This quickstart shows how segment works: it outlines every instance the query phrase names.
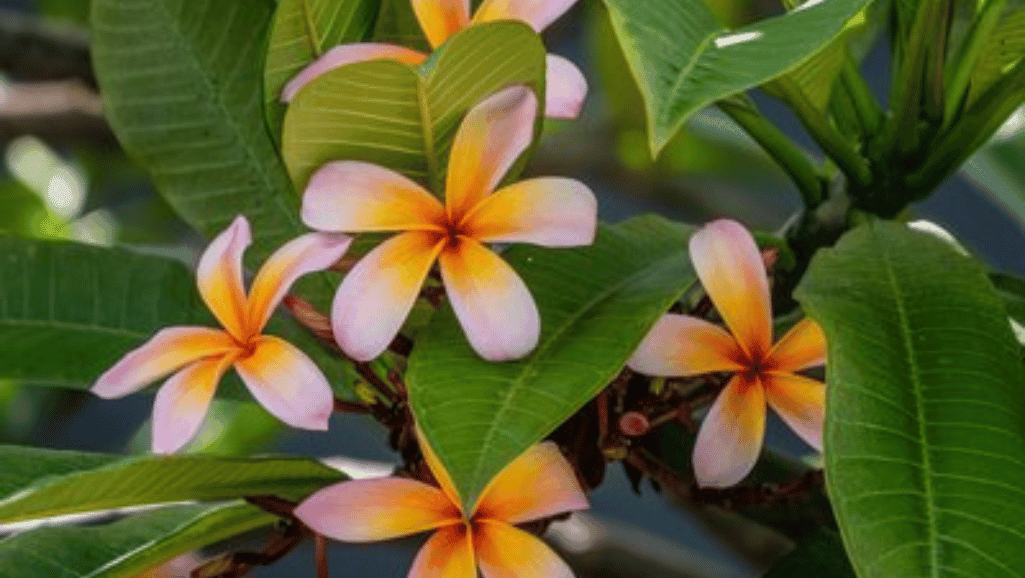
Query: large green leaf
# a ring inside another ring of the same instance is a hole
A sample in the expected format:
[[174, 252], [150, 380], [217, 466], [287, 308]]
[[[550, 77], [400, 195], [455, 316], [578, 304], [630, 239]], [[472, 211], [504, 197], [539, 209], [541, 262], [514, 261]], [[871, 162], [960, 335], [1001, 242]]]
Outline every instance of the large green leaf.
[[61, 476], [85, 470], [95, 469], [122, 459], [117, 456], [95, 453], [51, 450], [27, 447], [9, 446], [0, 446], [0, 461], [3, 465], [0, 475], [0, 496], [7, 496], [44, 478], [52, 476]]
[[[341, 472], [308, 458], [268, 457], [236, 458], [205, 456], [147, 456], [124, 459], [101, 465], [92, 465], [91, 461], [104, 459], [97, 456], [0, 446], [0, 463], [18, 473], [14, 480], [24, 484], [14, 487], [4, 479], [5, 492], [0, 497], [0, 524], [120, 508], [192, 500], [212, 500], [235, 499], [246, 495], [273, 494], [295, 499], [300, 498], [326, 485], [347, 479]], [[34, 470], [27, 460], [34, 452], [51, 463], [47, 468]], [[66, 465], [59, 465], [66, 458]]]
[[132, 577], [185, 553], [273, 523], [278, 519], [249, 504], [236, 502], [217, 506], [197, 506], [168, 508], [138, 515], [108, 524], [85, 527], [45, 527], [21, 533], [0, 541], [0, 574], [6, 578], [123, 578]]
[[393, 61], [379, 60], [340, 67], [316, 79], [301, 91], [290, 105], [286, 116], [283, 140], [283, 155], [297, 189], [303, 189], [311, 174], [322, 165], [333, 160], [361, 160], [388, 167], [425, 184], [439, 182], [457, 126], [468, 109], [484, 98], [508, 84], [521, 83], [535, 86], [540, 101], [544, 102], [545, 49], [537, 35], [527, 25], [517, 22], [500, 22], [473, 26], [454, 36], [434, 53], [421, 70]]
[[849, 232], [836, 246], [817, 255], [796, 294], [808, 313], [822, 325], [829, 343], [825, 452], [827, 485], [845, 544], [860, 577], [927, 576], [936, 578], [974, 576], [1020, 576], [1025, 568], [1025, 463], [1025, 393], [1022, 364], [1002, 303], [981, 267], [940, 240], [898, 224], [876, 222]]
[[695, 112], [719, 99], [765, 83], [797, 68], [830, 43], [870, 0], [832, 0], [824, 2], [807, 1], [799, 9], [731, 31], [719, 23], [702, 0], [604, 0], [631, 69], [639, 84], [647, 110], [650, 145], [656, 155]]
[[267, 119], [273, 137], [277, 139], [282, 128], [286, 107], [280, 100], [281, 91], [288, 81], [325, 52], [336, 45], [360, 41], [368, 32], [373, 23], [377, 8], [377, 2], [373, 0], [281, 0], [275, 12], [269, 38], [264, 81], [264, 95]]
[[418, 341], [411, 358], [407, 375], [410, 401], [420, 427], [450, 474], [467, 505], [474, 503], [488, 481], [508, 463], [561, 424], [605, 386], [618, 373], [650, 327], [695, 280], [686, 249], [691, 228], [651, 216], [632, 219], [613, 227], [602, 225], [594, 245], [580, 249], [558, 250], [519, 245], [503, 254], [530, 288], [541, 314], [541, 338], [537, 349], [523, 361], [493, 364], [478, 357], [470, 347], [450, 307], [438, 312]]
[[248, 255], [251, 264], [259, 261], [285, 241], [304, 231], [298, 216], [298, 202], [266, 127], [263, 111], [263, 71], [265, 38], [273, 4], [269, 0], [94, 0], [92, 6], [92, 53], [108, 119], [125, 149], [151, 174], [159, 190], [186, 221], [208, 236], [220, 232], [237, 214], [247, 214], [254, 228], [254, 250]]

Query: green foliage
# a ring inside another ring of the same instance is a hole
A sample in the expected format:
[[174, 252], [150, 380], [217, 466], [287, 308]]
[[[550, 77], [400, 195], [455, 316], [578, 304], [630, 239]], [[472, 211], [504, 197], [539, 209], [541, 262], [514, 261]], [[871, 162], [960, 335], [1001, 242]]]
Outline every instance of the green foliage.
[[372, 37], [374, 41], [397, 44], [430, 53], [430, 46], [420, 27], [409, 0], [380, 0], [379, 12]]
[[974, 101], [1019, 61], [1025, 56], [1025, 7], [1019, 7], [1008, 12], [992, 32], [986, 38], [977, 62], [971, 69], [969, 102]]
[[298, 197], [293, 193], [265, 123], [263, 108], [263, 66], [264, 36], [271, 17], [271, 3], [266, 0], [94, 0], [92, 10], [92, 53], [108, 120], [126, 150], [149, 172], [161, 193], [188, 223], [209, 237], [223, 229], [237, 214], [245, 214], [253, 225], [254, 247], [247, 256], [250, 264], [259, 262], [279, 245], [305, 231], [298, 218]]
[[695, 112], [717, 100], [762, 84], [793, 70], [828, 45], [866, 4], [868, 0], [841, 0], [806, 4], [807, 7], [730, 31], [720, 24], [701, 0], [687, 0], [677, 3], [669, 3], [658, 0], [605, 0], [620, 42], [643, 95], [648, 117], [650, 146], [656, 155]]
[[843, 537], [857, 573], [861, 578], [899, 576], [981, 576], [1016, 575], [1025, 564], [1025, 511], [1021, 481], [1025, 473], [1025, 415], [1020, 410], [1025, 394], [1019, 350], [998, 297], [981, 267], [941, 241], [898, 224], [875, 222], [848, 233], [834, 248], [818, 253], [796, 294], [810, 316], [821, 322], [829, 343], [825, 453], [828, 488]]
[[521, 361], [497, 364], [484, 361], [471, 350], [453, 313], [448, 307], [436, 314], [412, 354], [407, 377], [410, 401], [418, 423], [450, 474], [466, 505], [473, 504], [492, 477], [525, 450], [551, 432], [609, 383], [622, 367], [651, 326], [696, 280], [687, 255], [687, 242], [691, 229], [651, 215], [633, 219], [612, 227], [602, 225], [594, 245], [577, 250], [556, 250], [520, 245], [503, 254], [529, 287], [540, 310], [542, 332], [538, 349]]
[[537, 92], [540, 103], [544, 101], [545, 50], [536, 34], [523, 23], [500, 22], [470, 27], [452, 38], [436, 51], [420, 70], [394, 61], [381, 60], [343, 66], [319, 77], [304, 88], [289, 107], [286, 115], [283, 140], [283, 155], [297, 190], [302, 190], [312, 173], [324, 163], [335, 160], [360, 160], [388, 167], [437, 190], [435, 183], [442, 182], [448, 153], [458, 125], [467, 111], [485, 97], [510, 84], [521, 83], [531, 85]]
[[818, 528], [815, 532], [799, 542], [794, 550], [776, 561], [763, 578], [789, 578], [804, 577], [827, 578], [855, 578], [856, 576], [847, 558], [839, 535], [834, 531], [824, 528]]
[[[239, 498], [246, 495], [274, 494], [293, 499], [301, 498], [324, 486], [347, 479], [344, 474], [308, 458], [264, 457], [236, 458], [204, 456], [145, 456], [112, 461], [98, 455], [24, 448], [0, 445], [0, 458], [8, 472], [4, 477], [4, 493], [0, 498], [0, 524], [72, 514], [191, 500], [222, 500]], [[41, 467], [32, 461], [38, 458], [46, 461], [46, 467]]]
[[1020, 161], [1025, 153], [1025, 133], [1019, 133], [1011, 138], [993, 142], [976, 152], [963, 166], [963, 171], [1021, 225], [1025, 227], [1025, 168]]
[[223, 505], [207, 506], [172, 507], [138, 515], [107, 524], [85, 527], [44, 527], [12, 536], [0, 542], [0, 573], [6, 578], [130, 578], [185, 553], [273, 523], [278, 518], [246, 503], [236, 502]]
[[286, 106], [280, 102], [281, 91], [288, 81], [325, 52], [336, 45], [360, 41], [367, 35], [374, 20], [377, 2], [370, 0], [282, 0], [275, 11], [268, 42], [266, 65], [264, 72], [264, 88], [265, 110], [272, 137], [278, 140], [283, 124]]

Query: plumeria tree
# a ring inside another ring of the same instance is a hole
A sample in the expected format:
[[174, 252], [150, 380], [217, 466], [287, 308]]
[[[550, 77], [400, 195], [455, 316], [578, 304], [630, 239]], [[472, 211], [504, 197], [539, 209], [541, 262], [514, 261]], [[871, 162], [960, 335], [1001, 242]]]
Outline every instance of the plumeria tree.
[[[64, 157], [34, 141], [11, 142], [7, 164], [22, 183], [44, 182], [42, 198], [0, 187], [0, 315], [0, 410], [12, 399], [51, 400], [54, 415], [17, 410], [57, 431], [70, 422], [62, 402], [93, 403], [101, 423], [89, 425], [113, 448], [123, 406], [107, 398], [152, 407], [152, 416], [121, 453], [38, 447], [1, 428], [0, 475], [0, 575], [10, 578], [176, 576], [199, 578], [296, 575], [277, 564], [307, 553], [310, 576], [363, 575], [369, 570], [329, 565], [331, 545], [422, 536], [407, 573], [413, 578], [535, 578], [585, 576], [1025, 577], [1025, 282], [977, 257], [945, 229], [916, 213], [962, 167], [993, 195], [1005, 215], [1025, 219], [1025, 178], [1017, 156], [1025, 91], [1025, 8], [1002, 0], [809, 0], [768, 7], [716, 0], [376, 0], [90, 0], [88, 45], [23, 26], [30, 41], [92, 57], [80, 76], [98, 91], [107, 134], [74, 142], [55, 119], [39, 130]], [[167, 212], [192, 231], [169, 250], [146, 245], [160, 227], [128, 204], [119, 221], [141, 221], [130, 233], [88, 244], [84, 217], [40, 200], [66, 199], [71, 186], [68, 158], [88, 159], [119, 205], [135, 186], [157, 190]], [[701, 522], [746, 566], [726, 574], [713, 552], [679, 553], [644, 534], [626, 532], [586, 511], [619, 472], [669, 515]], [[393, 462], [369, 467], [334, 450], [278, 452], [281, 431], [337, 431], [343, 421], [394, 449]], [[686, 223], [653, 212], [612, 223], [601, 219], [629, 189], [682, 187], [705, 209]], [[62, 58], [64, 67], [10, 66], [12, 77], [74, 76], [74, 59]], [[694, 180], [695, 162], [718, 155], [729, 176]], [[771, 195], [730, 196], [754, 172]], [[752, 216], [779, 200], [796, 211], [786, 220]], [[73, 397], [40, 397], [54, 390], [88, 390]], [[872, 63], [889, 60], [888, 74], [873, 73]]]

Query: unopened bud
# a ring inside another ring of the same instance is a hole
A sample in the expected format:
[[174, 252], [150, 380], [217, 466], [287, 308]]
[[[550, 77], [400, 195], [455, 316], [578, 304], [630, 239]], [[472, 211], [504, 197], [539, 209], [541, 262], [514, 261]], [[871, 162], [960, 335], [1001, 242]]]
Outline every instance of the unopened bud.
[[619, 429], [625, 435], [631, 437], [637, 437], [645, 435], [649, 432], [651, 425], [647, 417], [640, 413], [635, 411], [630, 411], [623, 414], [619, 421]]

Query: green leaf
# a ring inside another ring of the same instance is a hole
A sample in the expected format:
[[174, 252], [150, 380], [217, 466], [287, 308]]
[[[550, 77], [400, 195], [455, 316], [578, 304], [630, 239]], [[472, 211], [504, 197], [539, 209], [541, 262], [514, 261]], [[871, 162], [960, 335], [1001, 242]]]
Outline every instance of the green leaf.
[[44, 527], [12, 536], [0, 541], [0, 574], [7, 578], [123, 578], [132, 577], [183, 554], [273, 523], [278, 518], [246, 503], [236, 502], [217, 506], [196, 506], [167, 508], [130, 517], [108, 524], [85, 527]]
[[696, 281], [690, 265], [686, 244], [692, 228], [647, 215], [612, 226], [601, 225], [594, 245], [579, 249], [552, 249], [518, 245], [503, 254], [531, 290], [541, 314], [541, 338], [537, 349], [521, 362], [489, 363], [472, 351], [450, 307], [437, 312], [419, 340], [410, 359], [407, 380], [411, 406], [419, 425], [455, 483], [467, 507], [474, 504], [483, 488], [503, 467], [566, 420], [614, 378], [654, 322]]
[[868, 4], [868, 0], [832, 0], [825, 2], [806, 2], [802, 8], [731, 31], [719, 23], [702, 0], [681, 0], [677, 3], [658, 0], [604, 0], [631, 69], [641, 89], [647, 111], [651, 151], [656, 155], [695, 112], [717, 100], [765, 83], [799, 67], [840, 34], [849, 20]]
[[1025, 7], [1019, 7], [1008, 12], [987, 38], [977, 61], [972, 68], [969, 85], [970, 90], [969, 105], [973, 102], [998, 80], [1012, 67], [1025, 56]]
[[265, 0], [94, 0], [92, 8], [92, 52], [106, 115], [123, 146], [151, 175], [158, 189], [187, 222], [209, 237], [220, 231], [238, 214], [246, 214], [253, 226], [255, 248], [248, 253], [248, 263], [258, 263], [280, 244], [305, 231], [298, 218], [298, 202], [269, 134], [263, 115], [263, 71], [265, 38], [273, 4]]
[[375, 18], [377, 3], [373, 0], [281, 0], [275, 12], [272, 23], [264, 75], [264, 88], [265, 110], [272, 137], [278, 139], [282, 129], [286, 107], [280, 100], [281, 91], [289, 80], [335, 45], [361, 41], [369, 31]]
[[51, 450], [27, 447], [0, 445], [0, 461], [4, 466], [0, 473], [0, 496], [8, 496], [41, 479], [51, 476], [61, 476], [85, 470], [95, 469], [122, 459], [117, 456], [95, 453]]
[[807, 537], [799, 542], [794, 550], [776, 561], [763, 578], [785, 578], [804, 577], [827, 578], [857, 578], [846, 555], [840, 537], [835, 531], [820, 527]]
[[500, 88], [516, 83], [532, 85], [538, 93], [539, 102], [544, 102], [545, 49], [537, 35], [525, 24], [507, 21], [473, 26], [454, 36], [435, 52], [420, 70], [394, 61], [381, 60], [344, 66], [323, 75], [306, 86], [292, 102], [286, 115], [283, 142], [283, 155], [297, 190], [302, 190], [313, 172], [327, 162], [335, 160], [360, 160], [388, 167], [435, 189], [432, 184], [443, 180], [443, 169], [459, 122], [471, 107]]
[[1025, 415], [1020, 411], [1025, 395], [1019, 350], [1000, 300], [979, 264], [932, 236], [894, 223], [874, 222], [846, 234], [835, 247], [818, 253], [796, 294], [810, 316], [821, 324], [829, 342], [825, 455], [828, 490], [851, 561], [860, 577], [930, 576], [935, 578], [973, 576], [1018, 576], [1025, 565], [1025, 461]]
[[1010, 138], [994, 141], [981, 148], [967, 160], [962, 169], [967, 176], [995, 201], [1024, 228], [1025, 226], [1025, 170], [1020, 162], [1025, 154], [1025, 133], [1019, 133]]
[[[273, 494], [297, 500], [324, 486], [345, 480], [346, 475], [308, 458], [268, 457], [236, 458], [180, 455], [135, 457], [97, 465], [90, 462], [101, 462], [104, 457], [6, 446], [0, 446], [0, 463], [18, 473], [10, 480], [2, 480], [6, 491], [0, 497], [0, 524], [120, 508], [193, 500], [219, 500], [239, 498], [246, 495]], [[34, 469], [27, 461], [34, 453], [50, 461], [46, 469]], [[11, 487], [11, 481], [21, 482], [17, 488]]]
[[380, 0], [380, 8], [372, 37], [374, 41], [401, 45], [427, 53], [431, 51], [431, 47], [421, 29], [409, 0]]

